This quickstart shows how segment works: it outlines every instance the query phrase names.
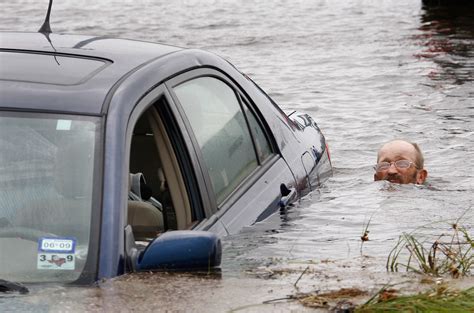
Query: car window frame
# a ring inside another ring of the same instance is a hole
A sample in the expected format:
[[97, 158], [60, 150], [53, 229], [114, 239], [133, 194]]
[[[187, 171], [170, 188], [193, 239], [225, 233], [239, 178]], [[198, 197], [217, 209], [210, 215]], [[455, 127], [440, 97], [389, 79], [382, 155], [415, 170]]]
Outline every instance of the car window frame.
[[[203, 183], [203, 177], [193, 164], [196, 164], [196, 156], [193, 151], [189, 151], [190, 141], [190, 137], [179, 114], [178, 114], [173, 100], [168, 90], [164, 84], [160, 84], [145, 95], [139, 100], [132, 110], [127, 121], [126, 132], [126, 151], [125, 166], [128, 172], [130, 164], [130, 155], [133, 132], [136, 124], [141, 116], [152, 106], [154, 106], [162, 121], [166, 129], [167, 136], [171, 140], [173, 147], [173, 152], [179, 164], [180, 169], [185, 185], [193, 216], [195, 216], [197, 221], [196, 225], [202, 222], [210, 212], [206, 212], [206, 208], [210, 206], [207, 192], [203, 192], [199, 186]], [[163, 115], [163, 110], [167, 110], [166, 112], [174, 121], [165, 121]], [[178, 152], [174, 144], [183, 145]], [[128, 190], [124, 191], [125, 199], [128, 194]], [[127, 207], [124, 207], [125, 217], [127, 213]], [[198, 193], [198, 198], [193, 193], [193, 191]], [[181, 154], [182, 151], [186, 151], [186, 155]], [[176, 133], [170, 134], [170, 130]], [[195, 201], [201, 201], [197, 204]], [[201, 212], [194, 212], [197, 210]], [[174, 140], [180, 141], [179, 143]]]
[[[275, 140], [269, 131], [268, 132], [269, 127], [264, 118], [262, 117], [260, 112], [253, 107], [256, 105], [251, 105], [252, 102], [243, 94], [239, 90], [237, 94], [241, 107], [245, 106], [250, 112], [254, 117], [257, 123], [260, 127], [268, 144], [270, 150], [270, 154], [280, 154]], [[247, 115], [244, 110], [244, 116], [246, 120], [251, 135], [255, 150], [257, 151], [257, 158], [259, 158], [257, 149], [256, 144], [256, 136], [253, 132]], [[258, 160], [260, 166], [261, 165], [266, 162], [267, 159], [272, 158], [270, 157], [265, 160]]]
[[[165, 84], [172, 99], [175, 103], [177, 113], [181, 115], [180, 119], [183, 121], [187, 131], [191, 138], [189, 149], [193, 149], [198, 157], [198, 161], [205, 183], [205, 188], [211, 201], [211, 211], [218, 216], [224, 214], [236, 201], [242, 197], [245, 193], [281, 156], [280, 152], [277, 148], [275, 139], [268, 130], [268, 125], [264, 120], [260, 112], [254, 103], [246, 95], [243, 88], [229, 76], [217, 68], [206, 67], [204, 68], [192, 69], [174, 77], [165, 82]], [[212, 185], [208, 169], [203, 157], [202, 152], [193, 131], [192, 127], [180, 102], [174, 90], [175, 87], [186, 82], [201, 77], [210, 77], [218, 79], [232, 89], [243, 113], [252, 142], [258, 164], [256, 168], [220, 203], [218, 203]], [[245, 105], [253, 114], [265, 135], [271, 150], [271, 156], [262, 162], [259, 159], [255, 143], [255, 137], [250, 127], [247, 115], [243, 109]]]

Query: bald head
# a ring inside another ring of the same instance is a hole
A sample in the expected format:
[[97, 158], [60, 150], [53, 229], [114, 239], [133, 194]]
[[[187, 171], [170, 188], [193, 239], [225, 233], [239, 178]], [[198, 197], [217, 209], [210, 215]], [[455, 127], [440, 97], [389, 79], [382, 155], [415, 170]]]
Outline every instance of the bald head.
[[405, 140], [397, 139], [386, 143], [379, 149], [377, 158], [377, 162], [380, 162], [381, 157], [387, 153], [394, 154], [400, 156], [410, 156], [410, 161], [414, 162], [418, 169], [422, 169], [424, 166], [424, 158], [420, 148], [417, 144]]

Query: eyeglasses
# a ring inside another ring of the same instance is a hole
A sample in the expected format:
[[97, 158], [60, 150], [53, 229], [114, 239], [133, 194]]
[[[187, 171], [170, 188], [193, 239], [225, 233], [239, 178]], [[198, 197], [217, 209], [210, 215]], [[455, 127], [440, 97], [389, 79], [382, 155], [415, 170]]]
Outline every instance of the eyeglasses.
[[399, 160], [392, 162], [381, 162], [375, 165], [374, 168], [376, 172], [381, 172], [386, 171], [390, 168], [393, 163], [397, 169], [408, 169], [410, 166], [415, 165], [415, 167], [416, 167], [415, 163], [411, 162], [412, 161], [401, 159], [403, 160]]

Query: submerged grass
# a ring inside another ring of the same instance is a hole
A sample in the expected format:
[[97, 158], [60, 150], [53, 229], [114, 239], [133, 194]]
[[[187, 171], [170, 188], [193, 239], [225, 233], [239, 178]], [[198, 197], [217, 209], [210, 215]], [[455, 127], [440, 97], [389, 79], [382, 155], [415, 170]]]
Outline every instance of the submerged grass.
[[434, 290], [416, 295], [408, 296], [398, 296], [394, 295], [387, 298], [383, 296], [387, 290], [383, 290], [379, 292], [378, 297], [374, 297], [362, 306], [358, 307], [355, 311], [360, 313], [369, 312], [450, 312], [474, 312], [474, 287], [461, 291], [454, 291], [449, 289], [444, 286], [440, 286]]
[[360, 238], [361, 240], [360, 252], [362, 255], [363, 251], [363, 246], [364, 242], [369, 241], [369, 227], [373, 217], [377, 211], [374, 211], [371, 215], [364, 227], [362, 234]]
[[[460, 221], [471, 208], [469, 208], [455, 222], [451, 224], [448, 231], [430, 240], [425, 240], [416, 230], [410, 233], [403, 233], [395, 246], [391, 251], [387, 259], [386, 267], [388, 271], [396, 272], [400, 270], [412, 271], [421, 274], [426, 274], [434, 276], [450, 275], [454, 278], [470, 275], [474, 265], [474, 242], [473, 237], [466, 227], [460, 225]], [[390, 289], [386, 286], [364, 304], [356, 309], [356, 312], [474, 312], [474, 287], [461, 291], [453, 291], [443, 285], [439, 285], [434, 290], [410, 296], [398, 296], [396, 289]]]
[[323, 293], [310, 293], [297, 295], [293, 297], [299, 301], [303, 305], [307, 307], [316, 308], [324, 308], [329, 309], [332, 304], [340, 304], [345, 305], [351, 307], [355, 307], [352, 303], [344, 300], [351, 299], [357, 297], [366, 295], [368, 292], [355, 288], [341, 288], [341, 289], [329, 292]]
[[395, 246], [391, 251], [387, 259], [386, 267], [388, 271], [396, 272], [402, 269], [409, 271], [436, 276], [441, 276], [449, 273], [454, 278], [469, 275], [474, 265], [474, 241], [466, 228], [459, 225], [459, 219], [451, 225], [449, 234], [442, 234], [435, 239], [432, 243], [419, 239], [414, 233], [403, 233]]

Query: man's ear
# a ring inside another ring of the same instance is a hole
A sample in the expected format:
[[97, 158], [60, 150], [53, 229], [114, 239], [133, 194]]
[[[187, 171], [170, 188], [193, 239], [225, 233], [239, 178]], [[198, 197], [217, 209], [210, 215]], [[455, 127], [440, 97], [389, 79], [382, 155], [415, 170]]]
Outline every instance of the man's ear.
[[428, 175], [428, 172], [424, 169], [422, 169], [417, 172], [416, 180], [416, 184], [423, 184], [425, 181]]

